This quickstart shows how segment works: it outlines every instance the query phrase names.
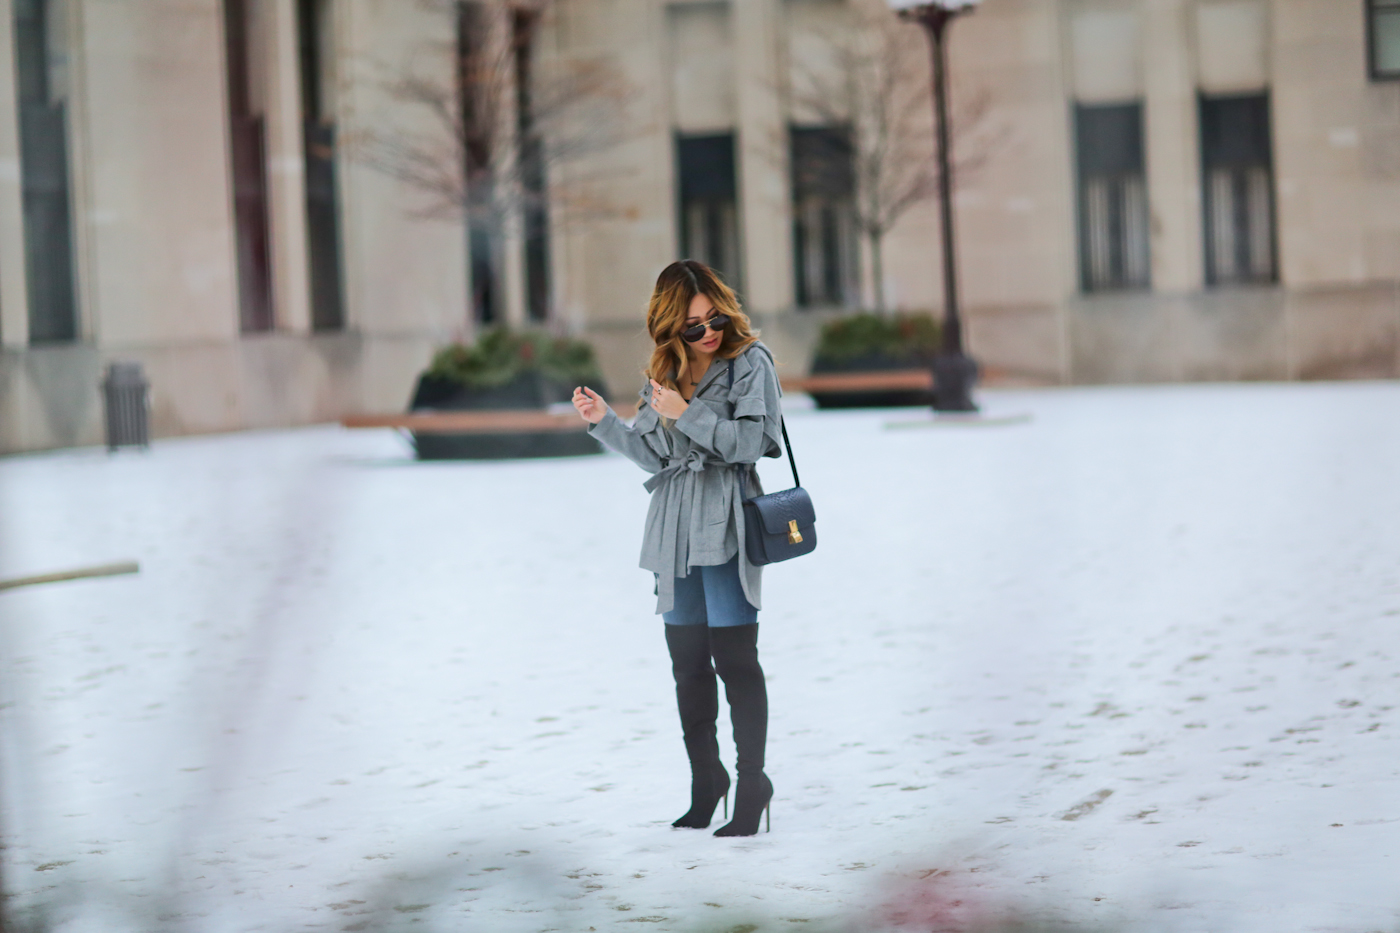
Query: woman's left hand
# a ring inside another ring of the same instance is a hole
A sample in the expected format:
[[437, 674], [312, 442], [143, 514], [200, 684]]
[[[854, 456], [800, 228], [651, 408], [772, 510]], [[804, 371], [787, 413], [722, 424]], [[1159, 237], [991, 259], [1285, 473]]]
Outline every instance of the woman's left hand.
[[652, 391], [650, 405], [660, 416], [673, 420], [678, 419], [688, 409], [688, 404], [678, 392], [662, 385], [655, 380], [651, 380]]

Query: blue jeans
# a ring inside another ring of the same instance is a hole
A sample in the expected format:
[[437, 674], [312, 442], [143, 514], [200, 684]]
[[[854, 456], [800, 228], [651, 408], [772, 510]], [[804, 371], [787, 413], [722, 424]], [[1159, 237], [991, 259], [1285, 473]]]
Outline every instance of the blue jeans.
[[666, 625], [707, 625], [711, 627], [726, 627], [756, 624], [758, 611], [746, 599], [739, 576], [739, 559], [737, 555], [724, 565], [691, 567], [688, 576], [675, 579], [673, 609], [662, 614]]

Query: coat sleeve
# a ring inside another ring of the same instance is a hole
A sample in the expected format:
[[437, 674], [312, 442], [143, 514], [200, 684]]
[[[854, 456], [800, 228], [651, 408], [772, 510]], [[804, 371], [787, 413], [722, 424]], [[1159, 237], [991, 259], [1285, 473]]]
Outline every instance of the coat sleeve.
[[[661, 458], [646, 440], [644, 434], [655, 420], [654, 412], [649, 408], [643, 408], [632, 426], [627, 426], [610, 407], [600, 423], [589, 426], [588, 433], [610, 448], [625, 456], [649, 473], [659, 472], [663, 466]], [[651, 415], [651, 419], [646, 419], [645, 415]]]
[[766, 352], [756, 349], [746, 354], [747, 370], [736, 377], [730, 396], [735, 417], [731, 420], [722, 419], [708, 404], [691, 404], [674, 424], [694, 442], [728, 463], [754, 463], [762, 456], [779, 456], [781, 451], [776, 439], [780, 436], [780, 388], [775, 366]]

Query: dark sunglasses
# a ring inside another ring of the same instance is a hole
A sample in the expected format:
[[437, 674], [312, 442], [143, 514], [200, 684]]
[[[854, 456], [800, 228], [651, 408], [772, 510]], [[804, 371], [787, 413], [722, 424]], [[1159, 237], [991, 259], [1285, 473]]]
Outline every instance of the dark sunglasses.
[[716, 330], [722, 330], [728, 325], [730, 318], [721, 314], [715, 316], [704, 322], [685, 329], [681, 333], [682, 338], [687, 342], [694, 343], [705, 337], [707, 328], [712, 328]]

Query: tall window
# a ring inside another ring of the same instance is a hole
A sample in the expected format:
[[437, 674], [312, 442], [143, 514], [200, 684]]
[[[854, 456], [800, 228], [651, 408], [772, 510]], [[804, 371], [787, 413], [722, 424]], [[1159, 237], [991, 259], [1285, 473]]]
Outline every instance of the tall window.
[[467, 232], [474, 318], [487, 325], [500, 319], [503, 296], [497, 271], [500, 267], [498, 223], [493, 164], [493, 149], [497, 134], [495, 121], [497, 113], [492, 100], [497, 88], [491, 77], [495, 66], [490, 45], [491, 8], [482, 0], [457, 0], [457, 77], [464, 157], [463, 164], [467, 197]]
[[298, 0], [298, 32], [302, 102], [306, 208], [312, 327], [316, 330], [336, 330], [344, 326], [340, 230], [336, 172], [336, 88], [332, 0]]
[[1200, 116], [1203, 174], [1206, 277], [1208, 284], [1273, 281], [1276, 277], [1274, 216], [1269, 104], [1267, 95], [1201, 97]]
[[247, 333], [273, 329], [269, 240], [268, 194], [266, 163], [261, 31], [258, 27], [260, 0], [224, 0], [224, 10], [229, 123], [234, 196], [234, 213], [241, 330]]
[[678, 136], [677, 142], [680, 206], [680, 237], [683, 256], [705, 263], [723, 274], [732, 287], [738, 287], [741, 279], [734, 145], [733, 134], [697, 136]]
[[1141, 103], [1075, 106], [1075, 128], [1078, 170], [1081, 286], [1085, 292], [1145, 288], [1150, 283], [1148, 210], [1145, 181]]
[[523, 210], [524, 258], [526, 310], [531, 321], [543, 321], [548, 317], [549, 295], [549, 218], [543, 141], [536, 127], [532, 89], [533, 71], [533, 38], [540, 14], [537, 10], [517, 9], [513, 12], [513, 29], [518, 141], [522, 186], [525, 196]]
[[1400, 0], [1367, 0], [1368, 54], [1372, 79], [1381, 80], [1400, 80]]
[[68, 90], [66, 4], [60, 0], [14, 0], [14, 34], [20, 130], [22, 202], [28, 291], [30, 342], [73, 341], [78, 335], [68, 164], [67, 115]]
[[858, 304], [859, 299], [857, 285], [857, 240], [853, 219], [854, 172], [852, 144], [847, 128], [816, 128], [793, 128], [790, 132], [790, 162], [792, 175], [794, 272], [797, 303], [800, 307]]

